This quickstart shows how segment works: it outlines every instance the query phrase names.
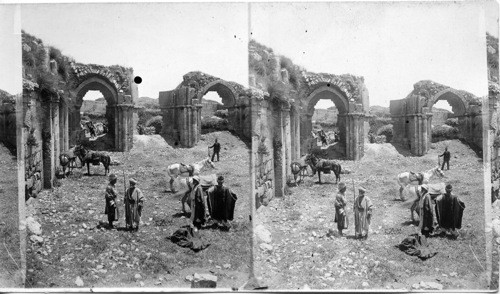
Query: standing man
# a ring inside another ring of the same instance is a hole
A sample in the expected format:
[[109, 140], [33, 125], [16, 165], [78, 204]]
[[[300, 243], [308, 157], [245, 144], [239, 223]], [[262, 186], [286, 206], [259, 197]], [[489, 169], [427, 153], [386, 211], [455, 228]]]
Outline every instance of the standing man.
[[421, 187], [421, 196], [419, 204], [420, 213], [419, 214], [419, 233], [427, 236], [430, 235], [432, 236], [436, 234], [437, 230], [436, 215], [435, 202], [432, 198], [428, 192], [429, 188], [427, 184], [423, 184]]
[[335, 217], [334, 222], [337, 222], [338, 231], [340, 236], [343, 236], [342, 230], [347, 229], [348, 225], [348, 220], [347, 216], [346, 211], [345, 212], [347, 202], [346, 200], [345, 193], [347, 188], [344, 182], [340, 182], [338, 186], [338, 193], [336, 194], [335, 205]]
[[221, 161], [219, 159], [220, 146], [221, 148], [220, 144], [219, 144], [217, 139], [215, 139], [215, 143], [211, 146], [208, 148], [213, 148], [214, 150], [213, 155], [212, 153], [212, 157], [211, 159], [213, 163], [214, 161], [215, 156], [217, 153], [217, 161]]
[[217, 222], [220, 227], [224, 230], [229, 230], [230, 226], [227, 220], [233, 220], [235, 204], [237, 199], [236, 195], [228, 188], [223, 185], [224, 181], [224, 177], [222, 175], [217, 178], [217, 185], [209, 188], [208, 193], [208, 202], [210, 210], [210, 214], [211, 218]]
[[446, 192], [441, 196], [436, 199], [436, 203], [437, 219], [440, 227], [445, 230], [446, 235], [451, 235], [455, 238], [458, 234], [456, 230], [461, 228], [462, 218], [465, 207], [464, 203], [458, 199], [456, 195], [452, 194], [452, 185], [448, 184], [445, 189]]
[[209, 214], [207, 202], [205, 197], [204, 197], [202, 188], [200, 182], [200, 176], [193, 176], [192, 178], [193, 186], [190, 192], [189, 200], [188, 201], [188, 205], [190, 205], [191, 211], [190, 222], [190, 226], [196, 231], [204, 225], [208, 218]]
[[444, 169], [445, 162], [447, 165], [447, 170], [449, 170], [449, 162], [451, 155], [449, 151], [448, 152], [448, 147], [445, 147], [445, 150], [443, 154], [439, 155], [439, 157], [443, 157], [443, 161], [442, 165], [441, 170], [445, 170]]
[[359, 194], [355, 199], [354, 207], [355, 225], [355, 238], [363, 238], [361, 237], [367, 238], [369, 232], [370, 226], [373, 207], [372, 203], [369, 197], [365, 196], [366, 189], [362, 187], [358, 188]]
[[116, 227], [113, 224], [114, 221], [118, 221], [119, 219], [119, 215], [118, 208], [116, 203], [116, 199], [118, 195], [116, 191], [115, 185], [117, 182], [117, 178], [115, 174], [110, 174], [109, 177], [109, 183], [107, 187], [106, 186], [105, 196], [105, 200], [106, 202], [104, 214], [107, 214], [109, 226], [109, 229], [112, 229]]
[[126, 228], [129, 230], [133, 230], [138, 231], [140, 223], [144, 201], [144, 197], [141, 190], [138, 188], [136, 188], [137, 181], [132, 178], [129, 181], [130, 185], [125, 194], [124, 202], [125, 204]]

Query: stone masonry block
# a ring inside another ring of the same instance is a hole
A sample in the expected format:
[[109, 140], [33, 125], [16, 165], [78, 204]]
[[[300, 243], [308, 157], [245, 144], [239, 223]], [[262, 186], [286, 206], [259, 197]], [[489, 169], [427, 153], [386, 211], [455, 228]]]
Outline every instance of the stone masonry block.
[[195, 273], [191, 284], [191, 288], [216, 288], [217, 284], [217, 277], [213, 275], [209, 274], [199, 274]]

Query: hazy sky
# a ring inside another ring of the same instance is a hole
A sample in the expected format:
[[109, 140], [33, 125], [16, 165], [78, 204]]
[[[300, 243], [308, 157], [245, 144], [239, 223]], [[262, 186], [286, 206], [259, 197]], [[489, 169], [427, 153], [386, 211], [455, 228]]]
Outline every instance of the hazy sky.
[[[257, 41], [274, 49], [276, 53], [290, 57], [294, 62], [310, 71], [338, 74], [348, 73], [363, 76], [370, 95], [370, 105], [389, 106], [389, 100], [405, 98], [412, 90], [415, 82], [428, 79], [482, 96], [487, 94], [487, 78], [485, 36], [485, 12], [482, 3], [449, 2], [445, 3], [354, 3], [304, 3], [300, 4], [280, 3], [252, 3], [250, 7], [252, 37]], [[497, 30], [493, 34], [498, 35]]]
[[182, 82], [182, 76], [191, 71], [200, 71], [248, 86], [248, 5], [244, 3], [142, 3], [140, 4], [102, 4], [28, 5], [22, 7], [22, 27], [25, 31], [42, 39], [45, 44], [57, 47], [65, 54], [73, 57], [77, 62], [110, 65], [118, 64], [133, 67], [135, 75], [141, 76], [143, 80], [139, 87], [139, 95], [157, 98], [159, 91], [172, 90]]
[[0, 57], [0, 89], [6, 91], [11, 94], [18, 94], [22, 93], [22, 75], [21, 52], [21, 42], [19, 10], [16, 11], [16, 5], [0, 5]]

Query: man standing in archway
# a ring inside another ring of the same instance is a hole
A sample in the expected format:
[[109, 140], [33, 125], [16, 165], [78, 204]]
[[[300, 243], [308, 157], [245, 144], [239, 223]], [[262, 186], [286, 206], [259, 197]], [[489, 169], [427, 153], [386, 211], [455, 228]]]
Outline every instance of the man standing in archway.
[[445, 147], [445, 150], [443, 154], [439, 155], [439, 157], [443, 157], [443, 161], [442, 165], [441, 170], [444, 170], [445, 162], [447, 165], [447, 170], [449, 170], [449, 162], [451, 155], [449, 151], [448, 152], [448, 147]]
[[215, 139], [215, 143], [211, 146], [208, 148], [213, 148], [214, 150], [213, 155], [212, 153], [212, 157], [211, 159], [213, 163], [214, 161], [215, 156], [217, 153], [217, 161], [221, 161], [219, 159], [220, 146], [221, 148], [220, 144], [217, 139]]

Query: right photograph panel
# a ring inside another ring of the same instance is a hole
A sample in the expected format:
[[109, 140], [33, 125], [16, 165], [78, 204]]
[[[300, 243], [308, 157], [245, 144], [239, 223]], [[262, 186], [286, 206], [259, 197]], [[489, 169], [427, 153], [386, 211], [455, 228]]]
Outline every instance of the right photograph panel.
[[489, 24], [485, 3], [250, 3], [249, 84], [252, 89], [252, 152], [254, 212], [254, 272], [261, 286], [270, 289], [304, 289], [487, 290], [491, 285], [491, 236], [485, 233], [485, 208], [492, 202], [484, 197], [486, 185], [483, 146], [488, 107], [488, 54], [498, 56], [498, 28], [498, 22]]

